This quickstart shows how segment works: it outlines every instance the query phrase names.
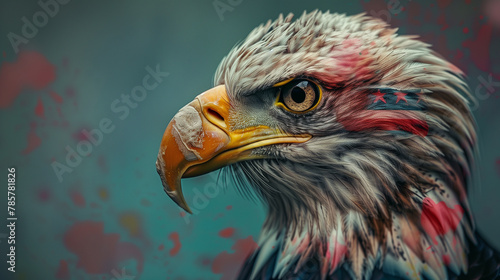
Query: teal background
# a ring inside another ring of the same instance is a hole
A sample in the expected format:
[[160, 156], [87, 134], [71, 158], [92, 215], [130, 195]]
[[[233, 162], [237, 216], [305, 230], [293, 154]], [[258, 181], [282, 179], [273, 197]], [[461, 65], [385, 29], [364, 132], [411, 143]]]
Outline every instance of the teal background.
[[[220, 60], [258, 24], [290, 12], [300, 15], [304, 10], [318, 9], [350, 14], [365, 12], [381, 15], [403, 34], [417, 34], [467, 74], [470, 87], [474, 92], [491, 73], [493, 81], [500, 82], [500, 19], [500, 9], [487, 1], [444, 0], [438, 1], [399, 1], [402, 11], [396, 15], [387, 13], [391, 8], [383, 0], [341, 1], [237, 1], [219, 0], [231, 8], [219, 15], [214, 7], [214, 1], [91, 1], [71, 0], [59, 9], [27, 44], [21, 44], [19, 53], [15, 52], [7, 36], [11, 32], [21, 35], [22, 17], [32, 18], [41, 8], [36, 1], [2, 1], [0, 7], [0, 68], [16, 62], [21, 53], [34, 52], [45, 58], [55, 69], [55, 77], [40, 89], [24, 86], [8, 106], [0, 107], [0, 178], [4, 178], [0, 184], [0, 279], [134, 279], [220, 279], [231, 274], [213, 273], [214, 258], [225, 251], [233, 255], [237, 241], [250, 237], [256, 240], [265, 214], [261, 205], [243, 198], [232, 188], [215, 188], [217, 173], [183, 180], [185, 198], [195, 211], [195, 215], [182, 217], [182, 212], [164, 193], [155, 168], [156, 156], [165, 127], [176, 112], [198, 94], [212, 87], [213, 74]], [[491, 242], [500, 248], [500, 98], [500, 86], [488, 93], [482, 87], [475, 112], [479, 127], [479, 145], [478, 172], [469, 197], [478, 227]], [[114, 127], [81, 163], [59, 181], [53, 170], [53, 162], [65, 163], [66, 146], [76, 149], [78, 142], [86, 139], [81, 131], [96, 129], [103, 118], [110, 118]], [[154, 69], [156, 65], [169, 75], [122, 119], [110, 107], [114, 100], [141, 84], [148, 65]], [[6, 224], [7, 167], [17, 168], [16, 211], [16, 274], [8, 272], [5, 259], [7, 251]], [[93, 253], [85, 258], [98, 259], [109, 254], [114, 259], [93, 273], [79, 263], [79, 255], [71, 250], [78, 243]], [[80, 239], [69, 245], [63, 241], [70, 231], [79, 225], [102, 226], [102, 240], [86, 239], [86, 232], [80, 232]], [[0, 95], [6, 96], [6, 83], [10, 83], [32, 70], [29, 64], [0, 85]], [[98, 250], [114, 242], [135, 248], [124, 253], [117, 246], [112, 253]], [[174, 244], [169, 235], [178, 233], [181, 249], [170, 256]], [[221, 237], [220, 231], [229, 228], [236, 230], [231, 237]], [[123, 267], [131, 278], [117, 276]], [[51, 92], [55, 92], [63, 100], [59, 103]], [[209, 196], [201, 200], [201, 194], [208, 192]]]

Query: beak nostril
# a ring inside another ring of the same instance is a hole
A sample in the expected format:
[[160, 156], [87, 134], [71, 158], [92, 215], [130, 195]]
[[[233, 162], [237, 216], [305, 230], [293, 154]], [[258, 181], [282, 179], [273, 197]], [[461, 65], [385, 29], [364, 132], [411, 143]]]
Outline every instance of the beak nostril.
[[213, 120], [218, 122], [218, 123], [226, 125], [225, 124], [225, 120], [223, 116], [216, 111], [210, 108], [206, 109], [207, 117], [213, 119]]

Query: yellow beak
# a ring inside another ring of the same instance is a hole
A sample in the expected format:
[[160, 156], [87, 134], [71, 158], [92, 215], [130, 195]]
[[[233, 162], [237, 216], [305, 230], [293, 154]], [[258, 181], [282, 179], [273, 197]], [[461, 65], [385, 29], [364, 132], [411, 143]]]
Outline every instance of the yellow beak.
[[193, 101], [182, 108], [173, 118], [168, 125], [162, 139], [156, 164], [157, 170], [161, 178], [164, 189], [168, 196], [182, 208], [191, 214], [191, 210], [183, 197], [180, 179], [201, 175], [239, 161], [263, 158], [263, 156], [252, 154], [252, 149], [268, 145], [286, 143], [303, 143], [310, 139], [311, 135], [290, 135], [266, 126], [256, 126], [232, 130], [229, 124], [229, 117], [231, 108], [224, 84], [209, 90], [199, 95]]

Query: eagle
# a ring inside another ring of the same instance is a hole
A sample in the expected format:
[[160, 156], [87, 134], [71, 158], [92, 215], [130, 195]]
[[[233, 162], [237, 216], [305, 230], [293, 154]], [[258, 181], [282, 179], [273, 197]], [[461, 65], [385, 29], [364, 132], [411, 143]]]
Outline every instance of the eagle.
[[258, 240], [258, 248], [246, 260], [238, 274], [240, 279], [500, 279], [500, 255], [476, 231], [467, 196], [477, 152], [476, 125], [469, 106], [473, 101], [462, 71], [435, 52], [416, 36], [400, 35], [384, 21], [362, 14], [352, 16], [315, 10], [296, 18], [290, 14], [258, 26], [223, 58], [215, 73], [214, 87], [204, 92], [178, 111], [168, 125], [162, 138], [156, 164], [165, 193], [184, 210], [191, 212], [182, 194], [181, 179], [201, 175], [219, 169], [232, 179], [241, 192], [254, 194], [263, 202], [267, 215]]

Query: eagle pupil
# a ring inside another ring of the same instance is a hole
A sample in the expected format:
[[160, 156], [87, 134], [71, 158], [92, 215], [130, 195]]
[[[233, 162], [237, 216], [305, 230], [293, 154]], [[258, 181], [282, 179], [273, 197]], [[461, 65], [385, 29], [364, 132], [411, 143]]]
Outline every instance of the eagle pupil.
[[298, 87], [296, 87], [292, 89], [291, 96], [292, 100], [297, 103], [303, 103], [306, 98], [306, 94], [304, 90]]

